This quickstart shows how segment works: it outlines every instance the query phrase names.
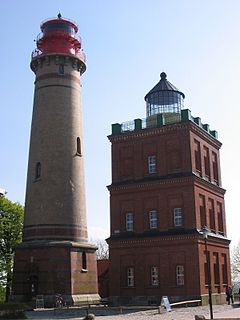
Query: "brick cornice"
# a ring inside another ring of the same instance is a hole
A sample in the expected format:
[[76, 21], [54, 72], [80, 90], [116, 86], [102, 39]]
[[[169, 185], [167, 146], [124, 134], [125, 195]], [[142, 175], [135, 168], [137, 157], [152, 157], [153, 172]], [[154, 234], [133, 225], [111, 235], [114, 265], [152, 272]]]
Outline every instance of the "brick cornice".
[[185, 130], [192, 131], [203, 139], [208, 141], [211, 145], [218, 149], [220, 149], [222, 143], [209, 134], [206, 130], [203, 129], [193, 122], [189, 120], [190, 121], [177, 123], [172, 124], [164, 125], [160, 127], [152, 128], [148, 128], [140, 130], [120, 133], [120, 134], [109, 135], [108, 138], [112, 143], [135, 140], [158, 135]]
[[196, 183], [201, 185], [207, 189], [210, 189], [215, 192], [220, 193], [224, 195], [226, 191], [226, 190], [203, 179], [197, 176], [193, 173], [186, 173], [186, 176], [178, 177], [157, 177], [156, 179], [152, 180], [130, 181], [126, 182], [122, 182], [118, 184], [114, 184], [107, 186], [107, 187], [110, 192], [119, 191], [127, 191], [135, 189], [151, 189], [161, 185], [169, 186], [190, 183]]

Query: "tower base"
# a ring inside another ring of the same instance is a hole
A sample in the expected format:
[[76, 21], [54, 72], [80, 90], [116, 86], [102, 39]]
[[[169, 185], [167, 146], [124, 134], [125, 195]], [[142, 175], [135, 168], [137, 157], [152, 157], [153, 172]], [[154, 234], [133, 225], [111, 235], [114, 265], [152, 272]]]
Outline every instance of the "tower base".
[[11, 300], [21, 302], [19, 301], [27, 302], [34, 301], [40, 297], [44, 300], [44, 305], [51, 307], [55, 306], [57, 297], [59, 294], [67, 305], [84, 304], [94, 304], [98, 303], [100, 298], [98, 294], [96, 256], [95, 252], [97, 247], [88, 243], [80, 243], [68, 241], [31, 241], [22, 243], [15, 248], [14, 271]]

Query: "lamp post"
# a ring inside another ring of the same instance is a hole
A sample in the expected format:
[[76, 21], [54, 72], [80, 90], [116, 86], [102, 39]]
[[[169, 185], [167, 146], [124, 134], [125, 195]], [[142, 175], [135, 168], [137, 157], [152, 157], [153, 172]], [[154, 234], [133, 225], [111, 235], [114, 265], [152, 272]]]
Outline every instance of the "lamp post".
[[208, 251], [207, 243], [208, 235], [210, 232], [210, 231], [205, 225], [205, 227], [201, 229], [201, 231], [203, 235], [205, 243], [205, 249], [206, 259], [207, 267], [208, 285], [208, 291], [209, 299], [210, 315], [210, 319], [213, 319], [212, 299], [211, 279], [210, 261]]

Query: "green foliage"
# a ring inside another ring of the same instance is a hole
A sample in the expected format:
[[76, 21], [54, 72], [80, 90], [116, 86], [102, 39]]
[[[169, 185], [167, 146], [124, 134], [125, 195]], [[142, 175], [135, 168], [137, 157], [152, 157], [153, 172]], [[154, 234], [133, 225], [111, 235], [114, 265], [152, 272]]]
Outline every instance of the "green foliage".
[[5, 292], [6, 290], [4, 289], [6, 288], [0, 285], [0, 303], [4, 302], [5, 300]]
[[239, 282], [240, 280], [240, 241], [239, 244], [232, 249], [231, 252], [231, 264], [232, 280], [235, 282]]
[[22, 230], [23, 224], [24, 208], [18, 203], [14, 203], [4, 197], [0, 197], [0, 288], [6, 288], [6, 298], [9, 294], [12, 277], [13, 261], [13, 250], [14, 246], [22, 241]]

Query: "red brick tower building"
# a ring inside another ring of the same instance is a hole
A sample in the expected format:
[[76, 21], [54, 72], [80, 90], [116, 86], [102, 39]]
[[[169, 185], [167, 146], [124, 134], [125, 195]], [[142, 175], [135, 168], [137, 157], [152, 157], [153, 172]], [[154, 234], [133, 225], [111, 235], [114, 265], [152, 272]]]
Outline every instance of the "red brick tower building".
[[12, 298], [16, 301], [28, 301], [34, 299], [39, 295], [44, 296], [45, 303], [51, 305], [55, 302], [55, 294], [61, 294], [69, 304], [87, 303], [99, 300], [97, 284], [96, 247], [88, 242], [85, 198], [84, 169], [83, 156], [84, 158], [81, 95], [80, 89], [81, 75], [86, 71], [85, 56], [81, 49], [81, 40], [77, 33], [79, 28], [73, 21], [64, 18], [59, 14], [57, 18], [48, 19], [41, 24], [41, 32], [36, 40], [37, 47], [32, 54], [31, 68], [35, 75], [35, 88], [28, 169], [23, 237], [23, 242], [16, 247], [15, 253]]
[[221, 144], [218, 140], [216, 131], [211, 131], [208, 124], [202, 124], [200, 117], [193, 117], [188, 109], [182, 109], [184, 95], [166, 79], [166, 74], [162, 72], [160, 82], [145, 96], [147, 112], [147, 119], [136, 119], [132, 122], [112, 125], [112, 134], [108, 137], [112, 145], [112, 182], [109, 187], [110, 197], [111, 234], [108, 240], [110, 252], [110, 298], [113, 304], [158, 304], [163, 296], [169, 296], [172, 302], [188, 299], [202, 299], [203, 304], [208, 302], [208, 278], [205, 245], [201, 229], [206, 225], [210, 231], [208, 238], [208, 256], [210, 260], [210, 271], [213, 303], [222, 303], [225, 298], [225, 286], [230, 283], [229, 242], [226, 235], [224, 200], [225, 191], [222, 187], [221, 182], [219, 151]]

